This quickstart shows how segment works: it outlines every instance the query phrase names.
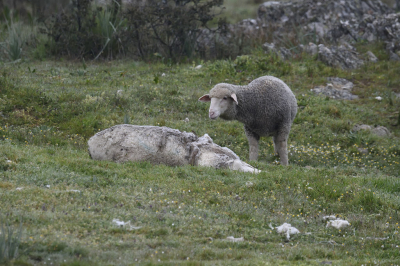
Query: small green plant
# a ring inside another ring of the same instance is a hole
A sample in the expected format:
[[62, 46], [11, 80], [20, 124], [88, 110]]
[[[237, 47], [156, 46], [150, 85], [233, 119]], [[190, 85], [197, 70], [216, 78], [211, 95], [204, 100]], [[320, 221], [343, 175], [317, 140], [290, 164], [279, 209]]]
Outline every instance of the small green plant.
[[10, 21], [6, 20], [7, 29], [8, 35], [6, 42], [3, 44], [5, 48], [5, 51], [11, 61], [15, 61], [19, 59], [21, 59], [22, 51], [22, 47], [24, 40], [22, 33], [22, 24], [13, 22], [12, 18]]
[[[100, 55], [104, 53], [108, 58], [113, 59], [118, 52], [122, 53], [123, 50], [118, 49], [117, 44], [121, 41], [118, 35], [119, 33], [119, 29], [124, 21], [119, 11], [121, 8], [119, 3], [114, 0], [112, 4], [111, 8], [99, 9], [96, 15], [96, 27], [95, 32], [100, 36], [104, 43], [102, 49], [96, 57], [96, 60]], [[119, 47], [122, 48], [122, 45]]]
[[17, 258], [18, 254], [18, 250], [20, 245], [22, 233], [22, 221], [20, 224], [19, 228], [16, 230], [10, 225], [8, 223], [4, 223], [1, 219], [0, 222], [0, 263], [4, 263], [16, 258]]

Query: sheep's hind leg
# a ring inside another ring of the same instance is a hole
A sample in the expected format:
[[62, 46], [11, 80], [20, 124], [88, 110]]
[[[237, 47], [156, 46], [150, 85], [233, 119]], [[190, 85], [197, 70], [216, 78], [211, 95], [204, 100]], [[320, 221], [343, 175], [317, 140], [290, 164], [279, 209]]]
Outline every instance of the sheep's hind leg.
[[275, 151], [276, 152], [277, 152], [280, 158], [281, 165], [288, 165], [288, 159], [287, 142], [287, 138], [286, 138], [282, 140], [279, 139], [274, 137]]
[[275, 135], [273, 138], [274, 149], [274, 153], [275, 157], [277, 155], [279, 155], [278, 148], [278, 144], [276, 140], [276, 139]]
[[258, 159], [259, 147], [259, 139], [260, 139], [259, 135], [256, 134], [252, 132], [246, 127], [245, 128], [245, 133], [247, 137], [249, 144], [249, 160], [251, 161], [255, 161]]

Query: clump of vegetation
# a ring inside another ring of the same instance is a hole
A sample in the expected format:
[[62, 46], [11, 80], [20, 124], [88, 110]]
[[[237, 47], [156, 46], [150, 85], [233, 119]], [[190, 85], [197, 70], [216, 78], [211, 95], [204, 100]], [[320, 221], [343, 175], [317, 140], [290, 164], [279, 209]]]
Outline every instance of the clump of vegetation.
[[20, 223], [19, 229], [15, 230], [11, 224], [5, 223], [1, 218], [0, 223], [0, 263], [7, 263], [12, 260], [18, 257], [18, 252], [21, 240], [22, 234], [22, 223]]
[[48, 45], [52, 53], [59, 56], [66, 56], [82, 58], [83, 57], [90, 57], [94, 58], [101, 50], [105, 41], [101, 39], [101, 36], [95, 34], [96, 22], [95, 12], [91, 5], [92, 0], [74, 0], [68, 9], [52, 16], [50, 20], [47, 21], [42, 31], [50, 37], [51, 43]]
[[48, 35], [51, 41], [48, 45], [54, 55], [78, 58], [97, 58], [101, 55], [106, 58], [112, 59], [119, 55], [124, 55], [128, 53], [138, 58], [147, 59], [155, 55], [162, 58], [168, 58], [176, 61], [183, 58], [191, 58], [198, 55], [196, 49], [197, 40], [205, 27], [219, 14], [216, 9], [222, 6], [223, 1], [165, 1], [157, 0], [132, 2], [122, 10], [120, 1], [112, 1], [110, 5], [97, 7], [92, 4], [92, 0], [75, 0], [66, 10], [54, 15], [46, 22], [42, 32]]
[[[183, 57], [190, 58], [196, 55], [197, 41], [203, 29], [207, 29], [209, 22], [213, 20], [217, 14], [215, 10], [223, 4], [223, 0], [213, 1], [199, 1], [189, 0], [167, 1], [151, 0], [143, 3], [137, 2], [129, 5], [125, 14], [127, 21], [127, 28], [124, 32], [125, 43], [132, 42], [131, 51], [142, 58], [146, 58], [155, 53], [162, 57], [169, 58], [176, 60]], [[221, 20], [219, 25], [224, 24]], [[215, 31], [219, 31], [218, 27]]]

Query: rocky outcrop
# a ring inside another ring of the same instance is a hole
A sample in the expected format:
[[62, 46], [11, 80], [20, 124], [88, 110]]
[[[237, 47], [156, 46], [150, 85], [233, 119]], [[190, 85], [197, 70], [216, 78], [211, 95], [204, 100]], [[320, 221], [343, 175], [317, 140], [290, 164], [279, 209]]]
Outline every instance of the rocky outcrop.
[[[365, 61], [376, 62], [377, 58], [372, 54], [360, 55], [350, 44], [360, 40], [371, 42], [379, 40], [386, 43], [386, 49], [391, 60], [400, 61], [400, 13], [395, 13], [395, 10], [378, 0], [297, 0], [293, 1], [268, 1], [259, 6], [257, 19], [246, 19], [236, 24], [228, 25], [224, 31], [217, 33], [208, 29], [203, 29], [197, 42], [199, 51], [214, 53], [218, 49], [238, 49], [237, 53], [240, 54], [240, 47], [247, 43], [265, 38], [273, 40], [263, 45], [265, 52], [276, 54], [283, 59], [289, 59], [295, 52], [302, 51], [317, 54], [319, 59], [328, 65], [345, 69], [352, 69], [360, 67]], [[283, 40], [297, 39], [302, 45], [291, 43], [299, 47], [287, 47], [288, 43]], [[306, 40], [314, 42], [313, 46], [303, 45]]]
[[265, 24], [271, 26], [277, 24], [281, 26], [303, 26], [314, 25], [318, 27], [323, 25], [329, 28], [333, 26], [340, 20], [358, 20], [362, 18], [364, 14], [375, 15], [383, 15], [393, 13], [393, 10], [378, 0], [356, 1], [358, 0], [323, 0], [307, 0], [303, 1], [293, 1], [289, 2], [285, 1], [271, 1], [261, 4], [258, 9], [258, 18]]
[[[349, 44], [360, 40], [371, 42], [378, 40], [385, 42], [387, 51], [391, 60], [400, 61], [400, 13], [396, 13], [389, 7], [380, 1], [342, 0], [338, 1], [334, 0], [319, 1], [315, 0], [306, 0], [289, 2], [279, 1], [272, 1], [261, 4], [258, 10], [258, 20], [260, 27], [273, 29], [274, 43], [266, 43], [263, 48], [268, 52], [272, 51], [282, 58], [287, 58], [281, 47], [285, 46], [279, 41], [285, 36], [294, 36], [298, 38], [310, 35], [316, 44], [308, 45], [300, 45], [300, 50], [313, 54], [318, 54], [318, 58], [328, 65], [345, 69], [352, 69], [360, 67], [365, 61], [376, 62], [377, 58], [369, 52], [365, 55], [361, 55]], [[325, 44], [330, 42], [332, 45]]]

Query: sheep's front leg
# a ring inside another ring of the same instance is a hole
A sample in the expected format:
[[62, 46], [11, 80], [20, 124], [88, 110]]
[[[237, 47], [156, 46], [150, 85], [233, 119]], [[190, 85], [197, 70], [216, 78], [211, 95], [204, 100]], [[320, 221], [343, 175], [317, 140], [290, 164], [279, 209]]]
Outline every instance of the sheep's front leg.
[[245, 128], [245, 133], [247, 137], [249, 144], [249, 160], [251, 161], [255, 161], [258, 159], [259, 147], [259, 139], [260, 139], [259, 135], [256, 134], [251, 131], [246, 127]]

